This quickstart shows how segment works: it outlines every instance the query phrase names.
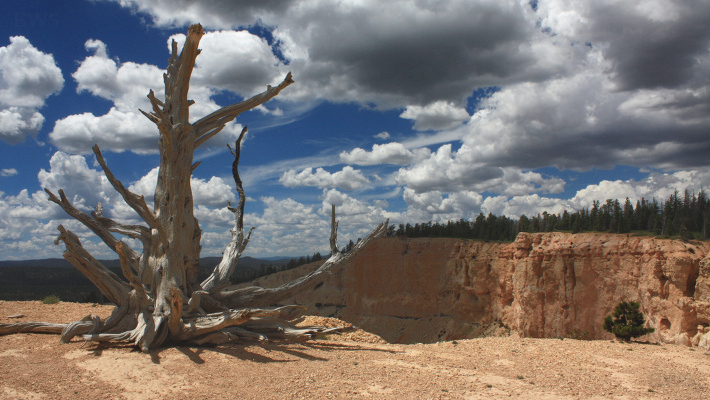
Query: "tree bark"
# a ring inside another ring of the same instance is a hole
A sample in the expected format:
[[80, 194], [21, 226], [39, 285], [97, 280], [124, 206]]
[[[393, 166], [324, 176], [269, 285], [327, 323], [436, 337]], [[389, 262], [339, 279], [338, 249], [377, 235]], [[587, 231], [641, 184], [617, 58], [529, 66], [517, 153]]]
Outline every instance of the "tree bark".
[[[123, 199], [144, 221], [146, 225], [125, 225], [103, 216], [101, 204], [89, 215], [75, 208], [60, 189], [58, 197], [46, 188], [49, 199], [97, 235], [119, 257], [123, 278], [114, 274], [86, 251], [75, 234], [61, 226], [55, 244], [65, 243], [64, 257], [85, 275], [116, 308], [106, 321], [92, 315], [68, 324], [54, 324], [39, 322], [0, 324], [0, 334], [28, 332], [61, 334], [60, 341], [66, 342], [77, 336], [87, 341], [130, 341], [147, 353], [167, 341], [174, 343], [219, 344], [233, 341], [282, 339], [305, 340], [319, 333], [331, 333], [340, 330], [320, 327], [297, 327], [279, 316], [302, 306], [289, 306], [271, 309], [267, 307], [300, 291], [321, 283], [328, 272], [338, 268], [373, 239], [386, 233], [388, 222], [381, 224], [346, 255], [337, 249], [337, 225], [334, 205], [331, 214], [331, 256], [319, 270], [275, 289], [251, 288], [231, 290], [227, 287], [240, 257], [247, 246], [254, 228], [244, 233], [243, 221], [245, 196], [238, 170], [242, 139], [247, 130], [245, 126], [235, 145], [232, 171], [239, 200], [236, 208], [227, 206], [236, 216], [230, 242], [224, 251], [222, 261], [204, 282], [198, 282], [201, 245], [201, 229], [195, 216], [191, 180], [192, 173], [199, 164], [193, 162], [194, 151], [242, 113], [268, 101], [293, 82], [290, 72], [280, 84], [240, 103], [225, 107], [193, 123], [189, 123], [189, 107], [193, 102], [188, 99], [189, 83], [204, 32], [200, 24], [189, 27], [184, 47], [180, 53], [174, 40], [164, 82], [164, 100], [159, 100], [151, 89], [148, 95], [152, 108], [151, 112], [140, 111], [158, 127], [160, 162], [153, 207], [146, 204], [144, 197], [131, 192], [113, 175], [97, 145], [92, 149], [108, 180]], [[139, 253], [117, 238], [115, 234], [139, 240], [144, 248]]]

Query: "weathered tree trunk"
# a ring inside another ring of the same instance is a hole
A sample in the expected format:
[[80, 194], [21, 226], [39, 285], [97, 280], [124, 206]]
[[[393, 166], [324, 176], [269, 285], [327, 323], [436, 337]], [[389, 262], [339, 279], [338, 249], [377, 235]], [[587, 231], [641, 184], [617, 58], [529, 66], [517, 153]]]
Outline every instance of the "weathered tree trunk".
[[[283, 312], [303, 307], [289, 306], [273, 309], [263, 308], [323, 281], [326, 271], [337, 267], [373, 239], [387, 232], [387, 222], [381, 224], [348, 254], [341, 254], [337, 247], [337, 225], [334, 206], [332, 213], [331, 256], [318, 271], [276, 289], [250, 288], [230, 291], [227, 286], [240, 256], [248, 244], [253, 228], [245, 236], [243, 226], [245, 196], [238, 170], [242, 138], [246, 132], [244, 128], [233, 150], [233, 175], [239, 198], [237, 208], [227, 207], [235, 214], [235, 225], [221, 262], [207, 279], [198, 283], [201, 233], [198, 221], [193, 214], [194, 206], [190, 181], [192, 173], [199, 163], [193, 163], [193, 152], [204, 142], [218, 133], [238, 115], [268, 101], [293, 82], [290, 72], [279, 85], [240, 103], [225, 107], [193, 123], [189, 123], [189, 108], [192, 103], [188, 98], [189, 81], [199, 52], [198, 45], [204, 33], [200, 24], [189, 28], [184, 46], [180, 55], [175, 40], [165, 76], [165, 100], [159, 100], [151, 89], [148, 95], [152, 106], [152, 112], [140, 111], [158, 126], [159, 134], [160, 164], [153, 208], [148, 207], [143, 197], [129, 191], [111, 172], [98, 147], [93, 147], [94, 153], [108, 180], [129, 206], [145, 221], [146, 225], [125, 225], [104, 217], [100, 205], [89, 215], [75, 208], [60, 189], [58, 196], [46, 189], [49, 199], [87, 227], [119, 256], [123, 278], [111, 272], [83, 248], [77, 236], [60, 225], [60, 233], [54, 244], [65, 243], [64, 257], [92, 281], [116, 307], [111, 316], [104, 321], [93, 315], [69, 324], [53, 324], [38, 322], [0, 324], [0, 334], [26, 332], [61, 333], [61, 341], [66, 342], [78, 335], [88, 341], [131, 341], [146, 352], [166, 342], [221, 343], [241, 340], [306, 339], [320, 332], [333, 332], [322, 327], [297, 328], [287, 321], [278, 318]], [[140, 253], [114, 237], [115, 233], [141, 241], [143, 248]]]

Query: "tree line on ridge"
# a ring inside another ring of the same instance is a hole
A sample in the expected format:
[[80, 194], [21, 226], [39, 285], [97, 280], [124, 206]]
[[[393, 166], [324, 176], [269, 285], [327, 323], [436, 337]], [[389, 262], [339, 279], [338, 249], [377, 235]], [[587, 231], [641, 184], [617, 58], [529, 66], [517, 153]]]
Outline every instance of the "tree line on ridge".
[[650, 201], [643, 198], [633, 204], [627, 197], [623, 203], [618, 200], [607, 199], [606, 202], [594, 201], [591, 208], [586, 208], [573, 212], [564, 211], [560, 214], [544, 213], [529, 217], [523, 214], [517, 219], [501, 216], [479, 214], [472, 220], [463, 219], [442, 223], [429, 221], [425, 223], [391, 225], [388, 232], [390, 236], [414, 237], [445, 237], [500, 241], [513, 241], [519, 232], [537, 233], [541, 232], [564, 231], [575, 233], [585, 232], [636, 233], [667, 237], [677, 237], [683, 240], [698, 239], [707, 239], [708, 221], [710, 217], [710, 200], [702, 189], [697, 195], [686, 190], [681, 197], [676, 190], [665, 202], [659, 202], [654, 198]]

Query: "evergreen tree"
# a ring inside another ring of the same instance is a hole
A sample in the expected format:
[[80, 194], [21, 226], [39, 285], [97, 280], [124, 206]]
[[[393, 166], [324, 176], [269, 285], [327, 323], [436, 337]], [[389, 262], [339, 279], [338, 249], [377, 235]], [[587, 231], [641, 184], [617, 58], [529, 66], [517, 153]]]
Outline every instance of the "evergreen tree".
[[654, 332], [654, 328], [644, 328], [645, 320], [643, 314], [639, 311], [640, 305], [638, 302], [627, 302], [623, 301], [617, 305], [611, 315], [608, 315], [603, 322], [603, 329], [608, 332], [613, 333], [617, 338], [625, 341], [629, 341], [633, 338], [645, 335], [649, 333]]

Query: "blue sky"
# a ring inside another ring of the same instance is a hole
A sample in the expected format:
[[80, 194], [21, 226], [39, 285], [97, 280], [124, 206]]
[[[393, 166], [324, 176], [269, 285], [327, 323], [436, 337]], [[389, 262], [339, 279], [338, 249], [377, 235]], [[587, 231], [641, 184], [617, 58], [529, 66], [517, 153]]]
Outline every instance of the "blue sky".
[[254, 256], [294, 256], [328, 251], [329, 204], [336, 204], [341, 222], [340, 243], [361, 237], [387, 217], [394, 223], [472, 218], [479, 213], [514, 216], [588, 208], [593, 200], [667, 198], [675, 189], [698, 191], [710, 182], [707, 153], [710, 148], [710, 3], [701, 0], [577, 1], [452, 0], [448, 1], [174, 1], [145, 0], [48, 2], [31, 0], [7, 4], [0, 16], [0, 259], [60, 257], [62, 248], [53, 245], [59, 223], [76, 232], [97, 258], [115, 255], [47, 200], [42, 188], [63, 189], [78, 208], [89, 210], [101, 201], [107, 215], [129, 223], [140, 222], [100, 174], [90, 149], [97, 142], [118, 179], [151, 201], [157, 167], [157, 130], [137, 109], [150, 109], [146, 96], [150, 89], [162, 94], [162, 70], [167, 65], [169, 41], [181, 41], [188, 25], [200, 22], [206, 29], [191, 86], [193, 119], [276, 85], [291, 70], [296, 82], [267, 104], [241, 116], [195, 155], [202, 163], [193, 176], [197, 214], [203, 231], [203, 255], [219, 255], [228, 241], [232, 220], [225, 203], [236, 200], [228, 148], [244, 124], [249, 126], [240, 165], [247, 197], [245, 224], [257, 228], [246, 254]]

